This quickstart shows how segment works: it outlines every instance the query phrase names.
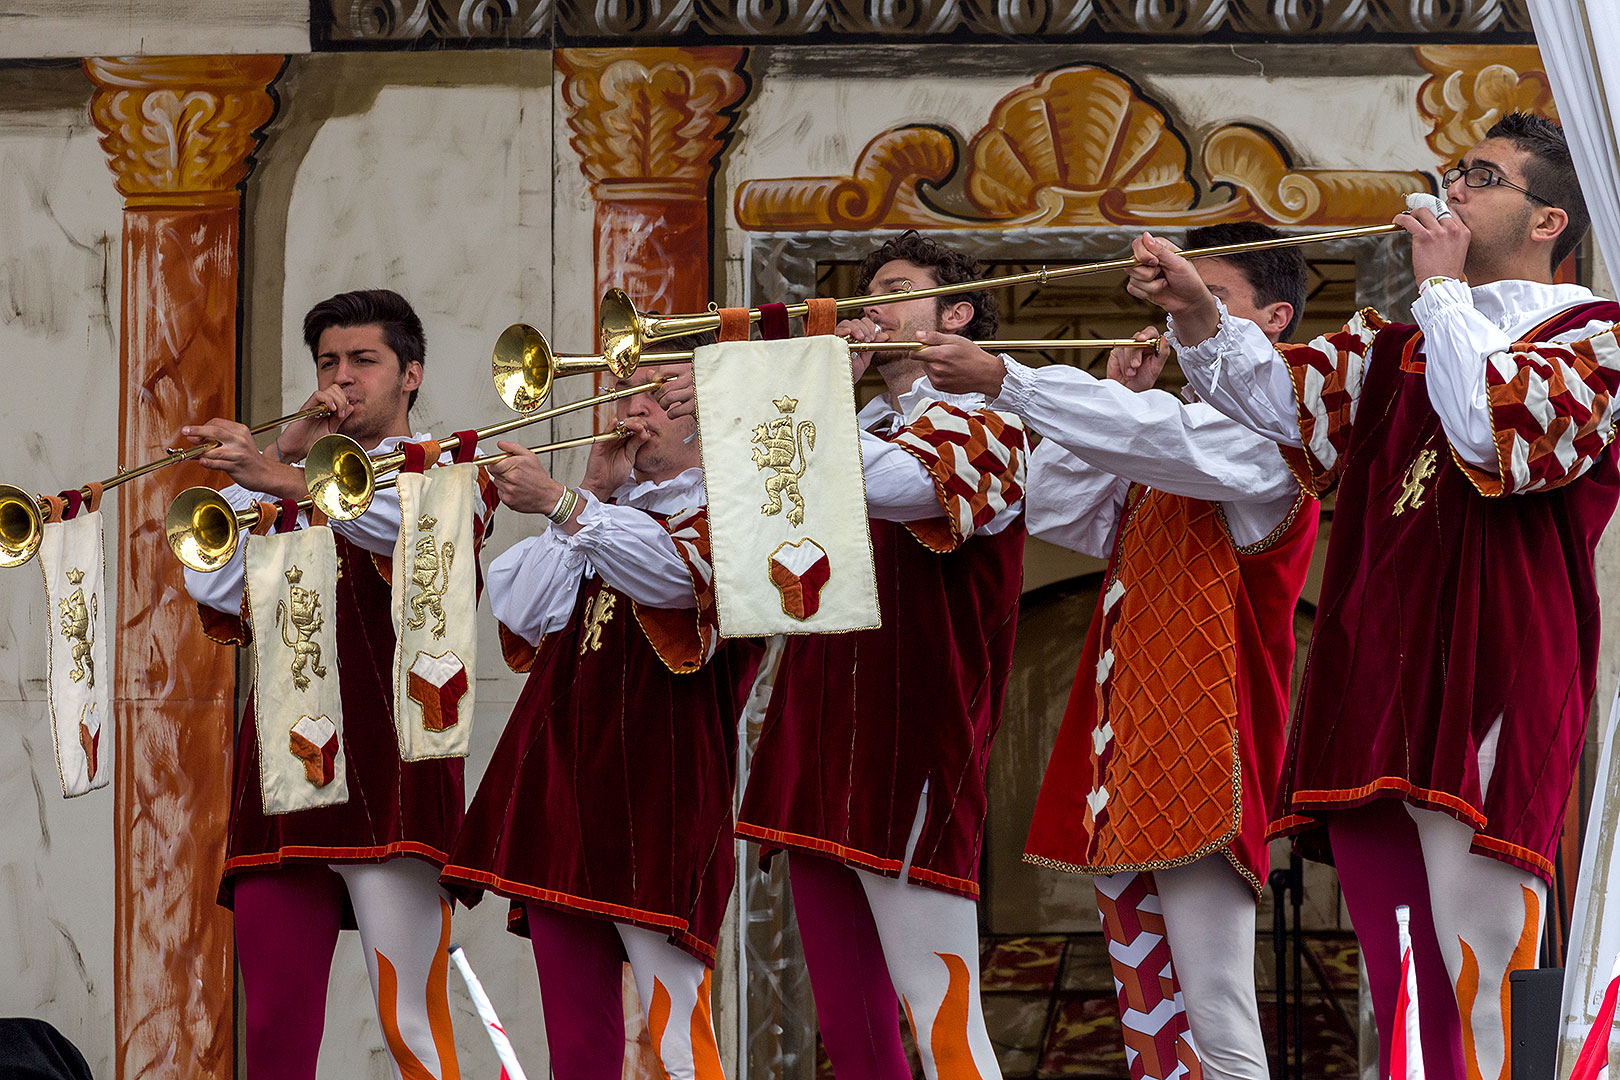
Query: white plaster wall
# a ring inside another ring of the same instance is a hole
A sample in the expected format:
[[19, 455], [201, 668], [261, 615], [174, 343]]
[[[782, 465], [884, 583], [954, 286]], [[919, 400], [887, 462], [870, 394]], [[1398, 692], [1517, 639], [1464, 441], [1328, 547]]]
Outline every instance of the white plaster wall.
[[[0, 368], [7, 391], [0, 396], [0, 478], [31, 492], [60, 489], [110, 475], [117, 460], [118, 344], [120, 202], [86, 114], [89, 86], [77, 72], [0, 72]], [[55, 1025], [82, 1050], [96, 1076], [113, 1075], [113, 793], [109, 787], [72, 800], [63, 799], [53, 754], [45, 686], [45, 636], [53, 629], [37, 561], [15, 569], [0, 569], [0, 729], [6, 733], [0, 772], [0, 888], [0, 1015], [40, 1017]], [[116, 517], [107, 527], [109, 549], [116, 548]], [[108, 582], [115, 580], [115, 550], [108, 550]], [[116, 514], [116, 492], [103, 508]]]
[[[290, 191], [281, 315], [282, 411], [299, 407], [313, 387], [313, 366], [301, 342], [301, 318], [311, 305], [336, 292], [375, 286], [392, 287], [411, 301], [424, 321], [428, 342], [427, 377], [412, 421], [416, 429], [444, 434], [509, 418], [490, 382], [489, 357], [495, 338], [509, 322], [528, 321], [550, 333], [552, 301], [550, 57], [545, 53], [470, 54], [464, 64], [497, 64], [517, 81], [474, 80], [458, 85], [447, 71], [429, 80], [409, 77], [413, 57], [400, 57], [401, 83], [381, 86], [367, 109], [327, 120], [313, 136]], [[477, 909], [456, 911], [453, 931], [494, 1001], [529, 1076], [544, 1076], [548, 1066], [533, 961], [526, 942], [505, 932], [507, 903], [488, 897]], [[357, 935], [344, 934], [332, 975], [320, 1077], [384, 1079], [389, 1075]], [[477, 785], [522, 683], [504, 665], [487, 603], [482, 608], [473, 751], [466, 767], [469, 794]], [[458, 978], [452, 975], [450, 989], [463, 1076], [492, 1076], [500, 1069]], [[523, 531], [519, 517], [503, 511], [484, 565]], [[543, 424], [513, 434], [531, 445], [552, 437], [551, 425]], [[584, 458], [558, 466], [578, 476]]]
[[32, 58], [102, 56], [280, 53], [300, 53], [309, 51], [309, 5], [307, 0], [102, 0], [0, 0], [0, 56]]

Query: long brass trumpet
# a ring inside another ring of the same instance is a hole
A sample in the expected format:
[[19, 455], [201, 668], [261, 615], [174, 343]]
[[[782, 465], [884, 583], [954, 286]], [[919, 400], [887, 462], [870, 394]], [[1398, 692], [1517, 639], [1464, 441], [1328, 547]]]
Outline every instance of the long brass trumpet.
[[[405, 452], [397, 451], [371, 458], [353, 439], [332, 433], [317, 441], [308, 454], [305, 465], [306, 484], [315, 505], [331, 519], [348, 520], [358, 517], [367, 509], [375, 492], [379, 475], [399, 468], [405, 461]], [[660, 379], [604, 393], [584, 400], [530, 413], [474, 431], [475, 438], [480, 441], [547, 419], [657, 389], [665, 380]], [[440, 441], [441, 450], [455, 450], [461, 444], [458, 435]]]
[[[528, 324], [511, 324], [499, 337], [493, 350], [492, 371], [496, 391], [513, 411], [526, 412], [538, 386], [542, 396], [549, 393], [555, 379], [571, 375], [616, 372], [609, 356], [555, 354], [542, 333]], [[1110, 338], [1106, 339], [998, 339], [974, 341], [975, 345], [992, 352], [1059, 351], [1127, 347], [1158, 348], [1159, 339]], [[875, 352], [917, 351], [928, 346], [915, 340], [865, 343], [850, 342], [852, 351]], [[629, 369], [644, 364], [690, 363], [695, 353], [691, 349], [641, 354]]]
[[[0, 568], [21, 565], [34, 557], [40, 545], [44, 520], [49, 508], [44, 496], [32, 496], [16, 485], [0, 484]], [[100, 487], [105, 491], [175, 464], [191, 460], [217, 447], [219, 443], [210, 441], [188, 448], [170, 448], [163, 457], [131, 469], [120, 468], [115, 475], [101, 482]], [[321, 405], [272, 420], [249, 429], [255, 435], [298, 421], [328, 414], [328, 407]], [[92, 485], [86, 484], [77, 489], [88, 499]]]
[[[648, 343], [720, 328], [720, 315], [715, 311], [697, 314], [651, 315], [640, 312], [623, 289], [609, 289], [600, 304], [598, 324], [602, 355], [608, 369], [621, 378], [633, 371]], [[1048, 268], [1023, 273], [988, 277], [959, 283], [864, 296], [834, 299], [837, 311], [921, 298], [948, 296], [983, 289], [996, 289], [1132, 268], [1139, 264], [1134, 255], [1105, 261]], [[1225, 256], [1246, 252], [1401, 232], [1401, 227], [1391, 223], [1255, 241], [1226, 244], [1179, 252], [1188, 259]], [[787, 317], [801, 317], [809, 311], [807, 303], [786, 304]], [[762, 316], [759, 307], [748, 309], [749, 322], [758, 322]]]
[[[172, 502], [165, 519], [166, 538], [173, 553], [186, 567], [203, 572], [218, 571], [232, 558], [245, 532], [257, 527], [262, 513], [258, 505], [239, 510], [232, 507], [215, 489], [201, 486], [186, 489]], [[629, 436], [629, 430], [620, 425], [608, 431], [587, 436], [529, 447], [531, 453], [545, 453]], [[484, 465], [493, 463], [511, 455], [503, 453], [474, 459], [472, 464]], [[312, 496], [297, 501], [298, 510], [307, 511], [315, 504]], [[377, 482], [378, 490], [397, 483], [397, 474]]]

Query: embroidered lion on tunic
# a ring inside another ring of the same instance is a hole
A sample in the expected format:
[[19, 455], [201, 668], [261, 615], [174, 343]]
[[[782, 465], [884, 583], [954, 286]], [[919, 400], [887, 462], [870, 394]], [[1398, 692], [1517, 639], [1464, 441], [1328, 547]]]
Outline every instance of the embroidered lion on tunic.
[[[328, 670], [321, 663], [322, 652], [320, 644], [312, 639], [323, 625], [318, 593], [295, 584], [290, 584], [290, 608], [288, 600], [278, 600], [276, 620], [284, 644], [293, 651], [292, 672], [295, 687], [302, 691], [310, 686], [310, 678], [305, 672], [306, 663], [315, 676], [325, 679]], [[288, 630], [293, 631], [293, 636], [288, 636]]]

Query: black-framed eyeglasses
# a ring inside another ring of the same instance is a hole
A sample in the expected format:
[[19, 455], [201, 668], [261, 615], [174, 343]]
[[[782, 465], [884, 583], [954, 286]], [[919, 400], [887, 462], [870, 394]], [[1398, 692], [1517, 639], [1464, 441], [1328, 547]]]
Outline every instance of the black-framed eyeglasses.
[[1463, 179], [1466, 186], [1472, 188], [1484, 188], [1497, 185], [1506, 186], [1548, 206], [1554, 206], [1552, 202], [1522, 187], [1507, 180], [1486, 166], [1474, 166], [1469, 168], [1454, 167], [1446, 171], [1442, 177], [1442, 189], [1449, 188], [1459, 177]]

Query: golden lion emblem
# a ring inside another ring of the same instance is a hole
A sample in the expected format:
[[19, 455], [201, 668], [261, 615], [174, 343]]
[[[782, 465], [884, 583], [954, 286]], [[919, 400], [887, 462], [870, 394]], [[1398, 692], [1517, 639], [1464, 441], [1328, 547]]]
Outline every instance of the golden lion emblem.
[[[431, 515], [422, 515], [418, 522], [418, 528], [422, 534], [416, 541], [411, 580], [419, 591], [411, 598], [412, 618], [406, 623], [410, 629], [419, 630], [425, 626], [427, 617], [430, 612], [436, 621], [431, 634], [435, 639], [442, 638], [446, 632], [447, 622], [442, 600], [449, 583], [449, 576], [455, 550], [454, 543], [447, 541], [442, 547], [442, 558], [435, 538], [431, 531], [438, 523]], [[444, 581], [436, 585], [442, 568]]]
[[[291, 671], [295, 687], [302, 691], [310, 686], [310, 678], [305, 672], [306, 663], [315, 676], [325, 679], [328, 670], [321, 663], [322, 648], [313, 638], [323, 625], [318, 594], [313, 590], [302, 588], [298, 583], [303, 575], [301, 569], [295, 566], [285, 573], [291, 590], [289, 599], [278, 600], [276, 619], [283, 642], [293, 653]], [[293, 631], [293, 637], [288, 636], [288, 630]]]
[[784, 497], [793, 505], [786, 515], [792, 526], [802, 525], [806, 505], [797, 485], [807, 466], [809, 453], [815, 448], [816, 430], [814, 422], [802, 421], [795, 430], [792, 413], [799, 402], [785, 395], [772, 403], [782, 415], [754, 427], [751, 442], [757, 444], [752, 451], [753, 460], [760, 469], [772, 469], [774, 474], [765, 480], [766, 502], [761, 509], [763, 516], [774, 516], [784, 509]]
[[[92, 649], [94, 639], [93, 623], [98, 607], [97, 597], [92, 594], [87, 605], [83, 589], [79, 587], [68, 597], [60, 601], [61, 617], [61, 634], [70, 643], [73, 668], [68, 677], [75, 682], [84, 680], [88, 688], [94, 688], [94, 673]], [[84, 576], [83, 569], [70, 569], [67, 575], [69, 583], [81, 587]]]

